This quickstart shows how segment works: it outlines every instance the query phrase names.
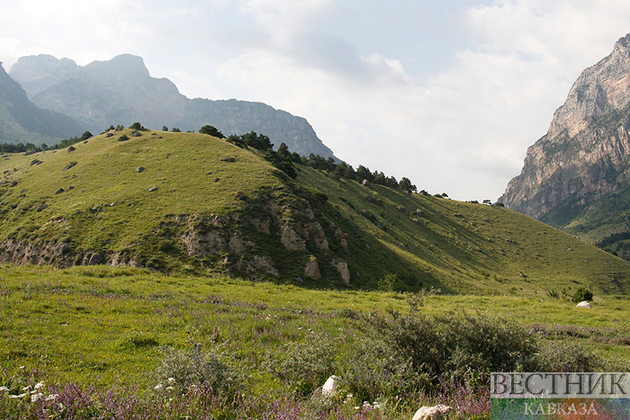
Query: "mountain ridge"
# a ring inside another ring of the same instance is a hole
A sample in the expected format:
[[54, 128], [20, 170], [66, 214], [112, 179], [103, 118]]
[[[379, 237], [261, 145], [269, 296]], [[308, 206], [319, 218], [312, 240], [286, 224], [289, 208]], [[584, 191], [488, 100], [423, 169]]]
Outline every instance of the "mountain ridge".
[[128, 126], [137, 120], [151, 128], [158, 129], [164, 126], [192, 132], [208, 124], [215, 126], [226, 135], [247, 133], [253, 131], [267, 135], [271, 138], [276, 148], [283, 142], [294, 152], [307, 156], [311, 153], [325, 157], [334, 157], [333, 152], [320, 140], [307, 120], [259, 102], [240, 101], [235, 99], [215, 101], [201, 98], [190, 99], [180, 93], [175, 84], [168, 79], [151, 77], [141, 57], [128, 54], [124, 54], [107, 61], [96, 61], [81, 67], [69, 59], [59, 60], [49, 55], [21, 57], [8, 73], [22, 85], [36, 105], [68, 115], [93, 132], [100, 132], [111, 124]]
[[40, 109], [29, 100], [26, 93], [19, 84], [8, 75], [0, 62], [0, 141], [7, 143], [32, 143], [40, 144], [46, 142], [55, 143], [64, 138], [81, 135], [82, 128], [70, 118], [57, 112]]

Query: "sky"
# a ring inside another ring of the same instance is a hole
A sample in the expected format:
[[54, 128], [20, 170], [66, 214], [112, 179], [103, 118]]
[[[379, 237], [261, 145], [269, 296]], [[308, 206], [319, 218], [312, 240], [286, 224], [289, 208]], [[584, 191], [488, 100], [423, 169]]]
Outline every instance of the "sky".
[[582, 70], [598, 62], [612, 51], [615, 41], [630, 32], [630, 2], [617, 0], [178, 0], [0, 0], [0, 60], [7, 72], [20, 56], [42, 54], [71, 58], [81, 65], [126, 53], [141, 56], [153, 77], [171, 79], [188, 98], [235, 99], [263, 102], [307, 119], [323, 142], [342, 160], [356, 167], [360, 164], [400, 179], [407, 176], [417, 187], [433, 194], [444, 193], [457, 200], [496, 200], [503, 192], [509, 180], [520, 173], [527, 148], [546, 133], [553, 116]]

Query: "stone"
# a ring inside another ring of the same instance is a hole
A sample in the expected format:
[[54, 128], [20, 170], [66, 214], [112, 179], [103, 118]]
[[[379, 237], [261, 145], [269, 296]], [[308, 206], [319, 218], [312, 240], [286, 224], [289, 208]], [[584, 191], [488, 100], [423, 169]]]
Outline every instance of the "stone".
[[59, 188], [55, 193], [55, 195], [61, 194], [62, 193], [66, 191], [62, 188]]
[[306, 276], [311, 278], [315, 280], [320, 280], [322, 276], [321, 275], [318, 264], [317, 260], [313, 259], [311, 259], [304, 267], [304, 272]]
[[244, 192], [242, 191], [237, 191], [235, 194], [235, 198], [239, 200], [245, 200], [246, 198], [246, 196]]
[[578, 308], [585, 308], [592, 309], [592, 307], [590, 303], [586, 301], [582, 301], [575, 306]]
[[72, 162], [70, 163], [61, 170], [65, 171], [68, 170], [77, 165], [77, 162]]
[[437, 405], [432, 407], [428, 406], [421, 407], [415, 414], [412, 420], [438, 420], [445, 419], [447, 415], [452, 412], [452, 407], [441, 404]]
[[67, 254], [70, 250], [70, 246], [69, 244], [65, 242], [60, 242], [62, 243], [57, 244], [53, 252], [54, 255], [58, 257]]
[[302, 251], [306, 250], [306, 244], [304, 240], [288, 225], [284, 225], [281, 230], [281, 241], [285, 248], [291, 251]]
[[139, 173], [140, 173], [144, 172], [145, 168], [141, 166], [139, 166], [136, 168], [136, 172]]
[[326, 381], [322, 387], [321, 394], [325, 397], [332, 398], [336, 397], [340, 389], [341, 380], [338, 376], [332, 375]]
[[222, 157], [221, 161], [228, 162], [235, 162], [235, 158], [230, 156], [228, 156], [223, 158]]
[[342, 261], [337, 261], [332, 263], [334, 266], [340, 274], [345, 284], [348, 285], [350, 284], [351, 276], [347, 263]]
[[152, 192], [157, 191], [157, 187], [155, 186], [154, 186], [148, 189], [150, 190], [147, 191]]
[[69, 146], [71, 147], [68, 147], [67, 151], [70, 152], [72, 152], [76, 150], [77, 149], [73, 146]]
[[130, 134], [134, 137], [139, 137], [143, 135], [139, 132], [140, 131], [135, 130]]

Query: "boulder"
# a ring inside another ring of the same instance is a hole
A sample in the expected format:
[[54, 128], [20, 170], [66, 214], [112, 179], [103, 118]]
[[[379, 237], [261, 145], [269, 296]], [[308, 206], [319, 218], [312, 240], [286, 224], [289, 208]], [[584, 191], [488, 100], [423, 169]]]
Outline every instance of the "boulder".
[[336, 397], [339, 391], [341, 380], [342, 379], [332, 374], [326, 381], [322, 387], [321, 392], [322, 396], [332, 398]]
[[452, 412], [452, 407], [441, 404], [437, 405], [432, 407], [426, 406], [420, 408], [415, 414], [412, 420], [440, 420], [446, 418], [446, 416]]
[[348, 285], [350, 284], [351, 276], [347, 263], [342, 261], [341, 261], [332, 262], [334, 266], [340, 274], [345, 284]]
[[139, 165], [136, 169], [137, 174], [138, 173], [142, 173], [145, 169], [144, 167], [140, 166]]
[[316, 260], [312, 259], [304, 266], [304, 271], [305, 275], [315, 280], [320, 280], [322, 276], [321, 275], [319, 268], [318, 263]]
[[591, 304], [587, 301], [582, 301], [576, 305], [576, 307], [581, 308], [585, 308], [592, 309], [592, 308]]
[[235, 194], [235, 198], [239, 200], [245, 200], [246, 198], [246, 196], [244, 192], [242, 191], [237, 191]]
[[235, 158], [230, 156], [227, 156], [223, 158], [222, 157], [221, 161], [228, 162], [235, 162]]
[[281, 241], [285, 248], [291, 251], [302, 251], [306, 250], [306, 246], [305, 242], [292, 228], [287, 225], [283, 225], [281, 232]]

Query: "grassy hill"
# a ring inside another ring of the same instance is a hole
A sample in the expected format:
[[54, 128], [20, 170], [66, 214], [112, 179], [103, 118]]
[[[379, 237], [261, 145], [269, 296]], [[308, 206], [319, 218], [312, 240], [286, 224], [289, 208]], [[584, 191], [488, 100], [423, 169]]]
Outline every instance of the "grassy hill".
[[[502, 364], [510, 358], [546, 371], [566, 368], [623, 371], [628, 368], [628, 263], [536, 220], [502, 208], [401, 191], [374, 184], [366, 186], [297, 164], [297, 179], [291, 179], [265, 161], [261, 153], [204, 134], [143, 131], [138, 138], [127, 130], [108, 132], [64, 150], [0, 156], [0, 257], [11, 264], [0, 265], [0, 413], [3, 417], [26, 419], [56, 416], [60, 418], [118, 417], [123, 418], [244, 418], [409, 419], [421, 404], [447, 403], [457, 408], [456, 419], [488, 419], [489, 401], [484, 372], [516, 368]], [[332, 373], [347, 380], [345, 391], [354, 394], [346, 400], [322, 401], [310, 396]], [[409, 351], [397, 349], [396, 340], [410, 340], [416, 356], [441, 355], [437, 365], [448, 369], [424, 378], [424, 364], [408, 368]], [[589, 287], [595, 294], [592, 311], [578, 308], [568, 298], [580, 287]], [[451, 375], [468, 382], [454, 390], [444, 381]], [[208, 388], [185, 382], [189, 376], [213, 381]], [[479, 367], [496, 352], [500, 364]]]
[[[66, 150], [48, 151], [26, 156], [13, 154], [0, 156], [0, 253], [2, 260], [61, 266], [103, 264], [145, 267], [167, 273], [214, 274], [220, 273], [318, 288], [328, 287], [409, 290], [434, 287], [448, 293], [543, 295], [552, 290], [570, 294], [580, 286], [590, 287], [597, 294], [626, 294], [630, 270], [626, 262], [537, 221], [502, 208], [404, 192], [378, 185], [365, 186], [298, 164], [298, 179], [291, 180], [264, 160], [258, 151], [240, 148], [219, 139], [202, 134], [147, 131], [134, 138], [129, 130], [106, 133]], [[319, 276], [305, 268], [316, 266]]]

